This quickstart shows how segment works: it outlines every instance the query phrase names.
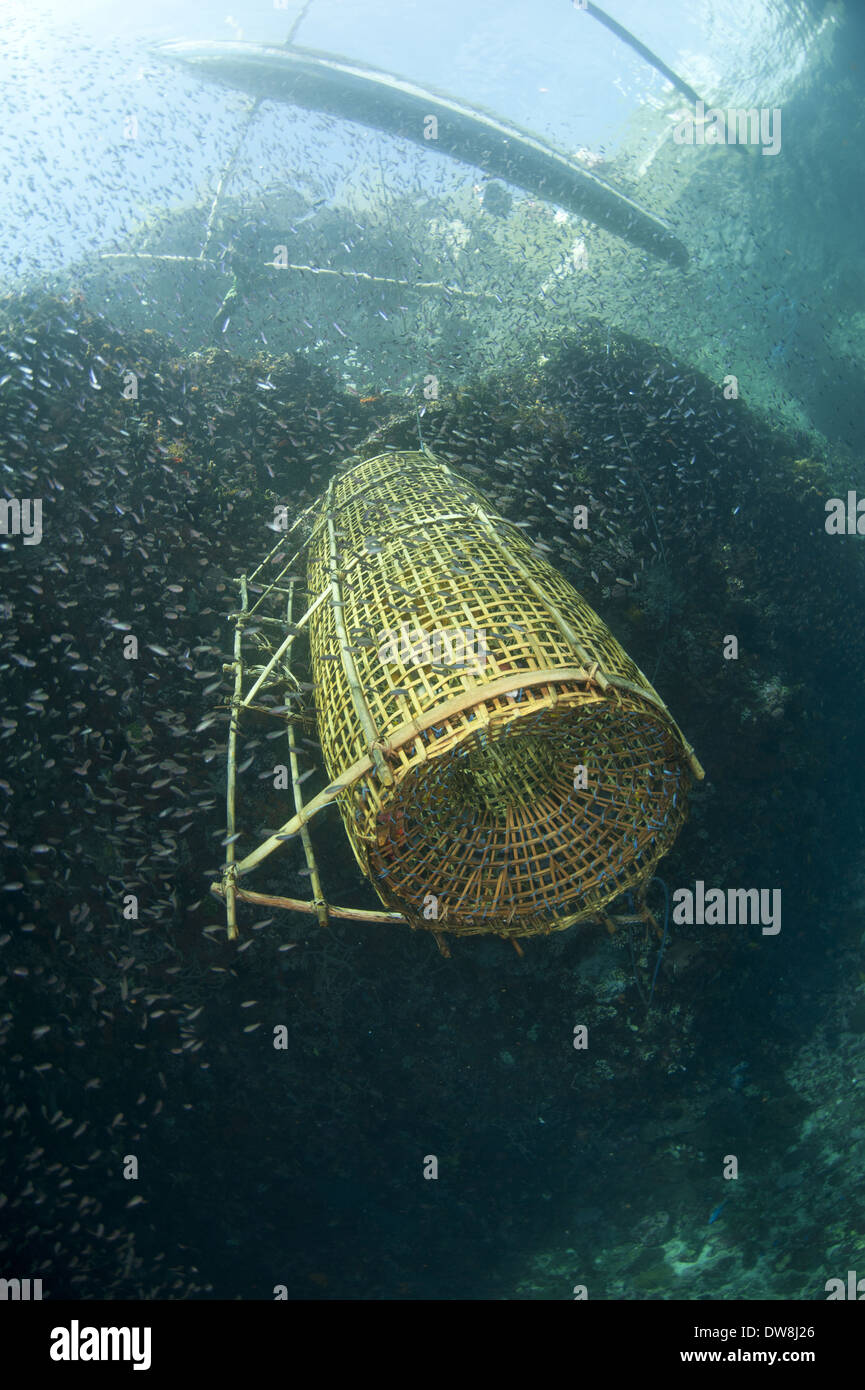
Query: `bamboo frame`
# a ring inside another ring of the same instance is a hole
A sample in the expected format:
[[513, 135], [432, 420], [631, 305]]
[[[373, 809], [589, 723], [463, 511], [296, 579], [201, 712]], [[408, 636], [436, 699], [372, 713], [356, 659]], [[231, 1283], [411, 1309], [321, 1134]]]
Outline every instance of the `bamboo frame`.
[[[234, 672], [234, 691], [229, 701], [230, 713], [226, 760], [226, 854], [221, 883], [211, 885], [211, 892], [225, 899], [228, 938], [233, 941], [238, 937], [236, 901], [252, 901], [237, 887], [238, 867], [236, 860], [236, 801], [237, 755], [241, 711], [245, 709], [267, 714], [273, 713], [267, 706], [254, 704], [253, 698], [267, 682], [280, 662], [286, 687], [292, 683], [292, 677], [288, 655], [297, 632], [290, 634], [280, 645], [257, 675], [252, 687], [243, 695], [243, 675], [252, 673], [243, 658], [243, 631], [251, 622], [260, 623], [263, 617], [253, 615], [262, 598], [272, 589], [277, 592], [286, 592], [274, 585], [268, 586], [253, 606], [248, 605], [250, 576], [242, 575], [238, 581], [241, 598], [240, 608], [234, 614], [235, 626], [233, 660], [223, 665], [223, 670]], [[304, 818], [298, 826], [315, 896], [311, 906], [322, 926], [327, 925], [329, 909], [323, 892], [313, 847]], [[289, 761], [296, 812], [302, 816], [304, 811], [297, 756], [295, 719], [290, 715], [286, 720], [286, 731], [289, 747]], [[285, 616], [279, 626], [292, 625], [293, 581], [289, 587]], [[296, 624], [298, 631], [308, 622], [316, 605], [312, 605]], [[281, 541], [269, 553], [277, 553]], [[258, 574], [263, 566], [259, 566], [252, 574]]]
[[[237, 756], [237, 718], [242, 709], [289, 714], [286, 719], [295, 814], [241, 859], [229, 844], [222, 881], [210, 890], [225, 900], [230, 936], [236, 935], [237, 900], [329, 918], [403, 924], [431, 931], [442, 946], [444, 933], [488, 933], [513, 938], [560, 930], [576, 921], [603, 921], [610, 930], [628, 919], [611, 915], [605, 906], [629, 888], [636, 894], [638, 920], [656, 925], [644, 905], [644, 889], [686, 815], [684, 771], [699, 780], [704, 771], [663, 701], [586, 603], [510, 524], [490, 513], [473, 486], [426, 451], [381, 455], [334, 476], [322, 500], [296, 520], [311, 519], [310, 533], [286, 562], [282, 535], [253, 573], [241, 579], [241, 608], [236, 615], [233, 714], [228, 761], [233, 779]], [[370, 634], [406, 603], [393, 595], [393, 583], [414, 614], [459, 613], [463, 623], [478, 609], [497, 639], [515, 631], [504, 653], [451, 665], [407, 666], [392, 677]], [[274, 711], [255, 697], [278, 679], [296, 687], [289, 659], [296, 635], [309, 633], [319, 735], [331, 781], [304, 805], [294, 725], [298, 715], [288, 701]], [[383, 912], [333, 907], [325, 899], [308, 828], [315, 815], [337, 803], [355, 858], [383, 901]], [[286, 841], [300, 835], [312, 883], [313, 901], [246, 889], [240, 882]], [[562, 782], [563, 749], [584, 747], [599, 769], [591, 796], [575, 797]], [[292, 625], [296, 561], [307, 552], [307, 611]], [[262, 664], [243, 665], [242, 631], [255, 623]], [[415, 905], [430, 881], [444, 903], [428, 922]], [[456, 821], [463, 787], [480, 800], [468, 824]], [[373, 550], [359, 540], [370, 528], [384, 537]], [[570, 802], [578, 809], [572, 823], [561, 817]], [[248, 588], [254, 578], [262, 590], [251, 604]], [[429, 497], [441, 497], [441, 511], [430, 514]], [[270, 581], [265, 568], [283, 562]], [[278, 642], [280, 622], [292, 630]]]

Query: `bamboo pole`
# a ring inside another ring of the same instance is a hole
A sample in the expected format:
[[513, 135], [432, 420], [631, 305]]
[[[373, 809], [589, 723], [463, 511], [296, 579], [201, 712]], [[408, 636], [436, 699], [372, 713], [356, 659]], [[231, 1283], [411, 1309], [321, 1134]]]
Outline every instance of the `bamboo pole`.
[[[248, 705], [277, 663], [286, 653], [294, 641], [298, 633], [291, 633], [283, 642], [260, 673], [256, 681], [243, 700], [243, 705]], [[328, 594], [328, 590], [324, 590], [295, 626], [299, 629], [305, 625], [316, 610], [324, 601]]]
[[204, 260], [212, 238], [214, 222], [223, 191], [231, 177], [241, 148], [250, 125], [261, 104], [262, 98], [257, 96], [248, 110], [232, 152], [220, 176], [213, 200], [205, 231], [205, 239], [199, 259]]
[[227, 752], [226, 799], [227, 844], [223, 879], [225, 894], [228, 937], [232, 941], [238, 937], [236, 910], [235, 817], [236, 755], [243, 672], [242, 655], [242, 637], [248, 602], [246, 577], [242, 575], [239, 582], [241, 593], [241, 610], [235, 618], [234, 652], [234, 691], [232, 699]]
[[[313, 509], [318, 505], [317, 499], [300, 513], [290, 527], [285, 530], [278, 541], [273, 545], [268, 553], [248, 577], [250, 584], [277, 553], [280, 547]], [[299, 548], [272, 582], [276, 583], [290, 566], [298, 559], [308, 545], [310, 537]], [[265, 596], [268, 590], [265, 588], [258, 601]]]
[[[373, 275], [365, 272], [319, 267], [302, 264], [283, 264], [279, 262], [264, 262], [265, 266], [288, 271], [353, 281], [362, 281], [377, 284], [387, 284], [413, 291], [435, 291], [466, 298], [501, 302], [497, 295], [486, 292], [466, 290], [440, 281], [428, 282], [413, 282], [393, 277]], [[175, 254], [139, 252], [100, 253], [99, 260], [124, 259], [173, 262], [184, 262], [197, 265], [206, 265], [222, 270], [222, 263], [213, 259]]]
[[208, 265], [221, 270], [221, 263], [210, 259], [203, 259], [199, 257], [176, 254], [137, 252], [100, 253], [99, 260], [116, 259], [131, 259], [173, 262], [184, 262], [199, 265]]
[[[315, 902], [236, 888], [236, 899], [256, 905], [277, 907], [311, 916], [316, 916], [317, 908]], [[328, 904], [328, 912], [331, 917], [353, 921], [400, 925], [411, 925], [403, 914], [385, 911], [347, 908]], [[583, 921], [603, 923], [612, 934], [617, 927], [630, 924], [647, 925], [646, 918], [635, 914], [609, 914], [599, 907]], [[213, 883], [209, 889], [214, 897], [224, 897], [224, 886], [220, 883]], [[437, 939], [448, 928], [439, 922], [436, 927], [427, 928]], [[508, 931], [497, 933], [507, 939], [516, 940]], [[507, 917], [505, 925], [509, 924], [513, 915], [512, 911]], [[661, 935], [657, 923], [653, 922], [656, 930]], [[450, 951], [444, 950], [443, 954], [450, 955]]]
[[288, 264], [283, 266], [281, 262], [265, 262], [266, 266], [300, 272], [378, 284], [389, 284], [413, 290], [433, 290], [471, 299], [480, 299], [501, 302], [498, 296], [488, 292], [468, 290], [439, 281], [427, 282], [412, 282], [393, 277], [374, 275], [366, 272], [318, 267], [301, 264]]
[[[240, 900], [259, 905], [279, 907], [313, 916], [317, 915], [317, 904], [312, 902], [236, 888], [236, 897]], [[328, 912], [331, 917], [356, 921], [364, 921], [406, 925], [408, 920], [402, 914], [382, 911], [345, 908], [328, 904]], [[216, 897], [223, 897], [225, 892], [223, 884], [213, 883], [209, 891]]]
[[[320, 926], [325, 927], [328, 923], [328, 906], [325, 900], [308, 825], [303, 825], [301, 829], [301, 838], [314, 896], [314, 901]], [[289, 715], [287, 723], [289, 754], [295, 809], [299, 813], [303, 808], [303, 802], [296, 749], [295, 727], [293, 719]], [[291, 625], [293, 613], [293, 584], [291, 584], [286, 602], [286, 620]], [[284, 666], [287, 686], [291, 679], [290, 663], [287, 654]]]

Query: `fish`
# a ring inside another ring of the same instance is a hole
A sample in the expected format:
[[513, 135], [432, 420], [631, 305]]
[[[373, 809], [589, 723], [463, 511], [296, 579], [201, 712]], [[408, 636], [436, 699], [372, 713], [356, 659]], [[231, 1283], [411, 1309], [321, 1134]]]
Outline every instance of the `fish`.
[[[174, 41], [154, 46], [154, 55], [254, 97], [280, 101], [335, 116], [408, 140], [475, 167], [549, 203], [585, 218], [679, 268], [688, 264], [689, 250], [668, 225], [530, 132], [508, 123], [495, 115], [376, 68], [339, 56], [291, 45], [268, 45], [245, 41]], [[429, 139], [430, 118], [436, 118], [436, 139]]]

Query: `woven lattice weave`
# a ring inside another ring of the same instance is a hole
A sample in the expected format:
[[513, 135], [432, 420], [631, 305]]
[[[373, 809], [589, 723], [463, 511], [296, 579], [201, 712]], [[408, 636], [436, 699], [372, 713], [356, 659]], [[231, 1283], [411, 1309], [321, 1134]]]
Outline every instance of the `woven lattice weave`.
[[685, 820], [690, 776], [703, 774], [683, 736], [648, 681], [584, 600], [528, 543], [517, 528], [489, 511], [480, 492], [427, 452], [379, 455], [334, 479], [314, 518], [307, 577], [310, 604], [330, 590], [309, 622], [320, 741], [331, 780], [366, 758], [368, 767], [338, 799], [354, 855], [386, 906], [404, 913], [413, 925], [460, 934], [490, 932], [524, 936], [564, 928], [647, 881]]

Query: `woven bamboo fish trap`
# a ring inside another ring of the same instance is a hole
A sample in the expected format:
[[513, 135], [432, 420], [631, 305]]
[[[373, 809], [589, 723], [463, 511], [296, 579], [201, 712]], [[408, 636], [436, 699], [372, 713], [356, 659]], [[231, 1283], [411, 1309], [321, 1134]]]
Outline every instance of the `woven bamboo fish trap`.
[[[307, 624], [318, 733], [330, 784], [304, 808], [295, 773], [296, 814], [239, 864], [230, 845], [223, 881], [213, 889], [227, 898], [231, 932], [235, 898], [342, 916], [402, 922], [439, 933], [533, 936], [605, 916], [606, 908], [630, 889], [637, 903], [686, 818], [691, 780], [704, 772], [657, 692], [584, 599], [464, 478], [426, 451], [381, 454], [337, 476], [314, 510], [307, 548]], [[379, 913], [327, 907], [305, 829], [318, 809], [336, 800], [354, 857], [389, 912]], [[312, 903], [245, 891], [238, 883], [286, 838], [302, 833], [316, 893]], [[240, 713], [268, 680], [275, 680], [293, 635], [281, 638], [278, 615], [265, 630], [265, 666], [247, 668], [242, 659], [244, 626], [256, 620], [243, 579], [235, 663], [234, 738]], [[285, 566], [261, 597], [285, 605]], [[234, 829], [233, 782], [229, 771], [229, 836]], [[257, 677], [244, 695], [246, 676]]]

